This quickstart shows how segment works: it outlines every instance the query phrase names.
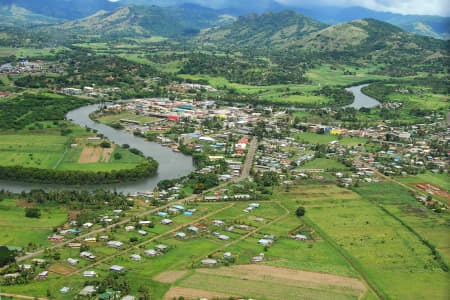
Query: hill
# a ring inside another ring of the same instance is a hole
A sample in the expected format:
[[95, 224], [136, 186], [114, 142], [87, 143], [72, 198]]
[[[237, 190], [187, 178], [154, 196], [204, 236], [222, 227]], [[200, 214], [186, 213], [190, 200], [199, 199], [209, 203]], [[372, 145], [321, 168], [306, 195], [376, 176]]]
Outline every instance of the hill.
[[191, 8], [186, 8], [146, 6], [128, 6], [119, 8], [111, 12], [105, 11], [100, 11], [93, 15], [83, 19], [68, 22], [52, 27], [49, 31], [63, 31], [78, 34], [99, 34], [105, 37], [138, 37], [159, 36], [170, 37], [182, 35], [190, 35], [198, 33], [201, 29], [226, 23], [231, 22], [233, 18], [208, 11]]
[[35, 14], [39, 14], [48, 17], [73, 20], [86, 17], [95, 13], [101, 10], [112, 10], [119, 7], [119, 3], [111, 2], [107, 0], [35, 0], [0, 0], [0, 7], [14, 5], [25, 9]]
[[251, 47], [270, 46], [286, 46], [298, 42], [301, 38], [309, 33], [318, 31], [327, 27], [327, 25], [300, 14], [293, 11], [284, 11], [279, 13], [270, 12], [261, 15], [255, 14], [246, 15], [238, 18], [235, 22], [216, 28], [210, 29], [203, 32], [201, 39], [205, 42], [213, 42], [219, 44], [233, 44], [237, 46]]
[[379, 52], [389, 52], [397, 50], [401, 50], [413, 52], [418, 55], [420, 51], [430, 50], [431, 51], [445, 50], [446, 42], [406, 32], [400, 28], [385, 22], [380, 21], [373, 19], [363, 19], [331, 26], [303, 37], [297, 45], [305, 49], [315, 51], [348, 51], [358, 53]]
[[24, 8], [18, 6], [14, 4], [0, 6], [0, 26], [13, 26], [18, 27], [40, 25], [47, 25], [56, 23], [61, 20], [54, 18], [34, 13]]

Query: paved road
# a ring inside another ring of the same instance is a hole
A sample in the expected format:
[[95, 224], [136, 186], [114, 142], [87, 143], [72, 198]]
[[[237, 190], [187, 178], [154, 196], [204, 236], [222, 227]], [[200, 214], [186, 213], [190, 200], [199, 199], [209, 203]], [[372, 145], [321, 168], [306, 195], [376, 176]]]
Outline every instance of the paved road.
[[255, 152], [257, 148], [257, 139], [255, 136], [250, 143], [248, 152], [247, 157], [242, 170], [242, 174], [240, 179], [245, 179], [249, 177], [250, 170], [252, 166]]
[[[111, 228], [129, 223], [133, 218], [128, 218], [119, 222], [81, 235], [73, 239], [68, 240], [54, 245], [46, 249], [56, 249], [64, 247], [70, 243], [79, 241], [82, 239], [96, 235], [111, 229]], [[231, 183], [226, 183], [208, 190], [199, 195], [193, 195], [189, 197], [149, 210], [137, 215], [138, 218], [153, 214], [166, 209], [174, 205], [181, 204], [194, 200], [202, 195], [225, 187]], [[249, 177], [249, 172], [251, 168], [253, 161], [254, 155], [257, 145], [257, 141], [255, 136], [251, 141], [247, 157], [242, 171], [242, 175], [231, 182], [236, 182], [245, 179]], [[16, 262], [21, 262], [35, 257], [44, 253], [45, 249], [43, 249], [38, 251], [16, 258]]]

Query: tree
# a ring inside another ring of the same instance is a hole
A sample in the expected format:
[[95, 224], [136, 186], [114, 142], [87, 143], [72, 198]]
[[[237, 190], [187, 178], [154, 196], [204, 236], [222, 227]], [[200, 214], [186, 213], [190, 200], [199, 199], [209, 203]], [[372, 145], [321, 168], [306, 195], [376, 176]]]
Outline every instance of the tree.
[[304, 207], [300, 206], [302, 207], [298, 207], [296, 211], [296, 215], [297, 217], [301, 217], [304, 216], [306, 211]]
[[10, 263], [15, 261], [14, 252], [9, 250], [6, 246], [0, 246], [0, 267], [2, 267]]
[[106, 141], [102, 141], [100, 144], [101, 147], [104, 148], [111, 148], [111, 144], [110, 143]]
[[26, 208], [25, 211], [25, 216], [29, 218], [39, 218], [41, 216], [41, 212], [40, 209], [36, 208]]

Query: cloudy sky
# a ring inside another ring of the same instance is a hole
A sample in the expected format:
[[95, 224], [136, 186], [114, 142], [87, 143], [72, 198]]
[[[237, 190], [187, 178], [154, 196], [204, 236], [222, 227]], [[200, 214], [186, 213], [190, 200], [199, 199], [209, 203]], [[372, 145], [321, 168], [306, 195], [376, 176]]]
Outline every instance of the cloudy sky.
[[[442, 15], [450, 15], [450, 0], [316, 0], [315, 3], [319, 3], [327, 5], [342, 6], [362, 6], [374, 10], [405, 14], [419, 14]], [[285, 4], [296, 5], [302, 5], [302, 3], [311, 3], [310, 1], [298, 0], [276, 0], [277, 2]]]
[[374, 10], [381, 11], [405, 14], [436, 15], [450, 16], [450, 0], [312, 0], [225, 0], [108, 0], [112, 2], [134, 3], [139, 4], [145, 3], [149, 4], [153, 3], [159, 5], [170, 5], [179, 4], [184, 2], [201, 4], [202, 5], [216, 8], [249, 6], [254, 7], [267, 7], [272, 3], [276, 2], [280, 4], [302, 7], [309, 7], [312, 3], [315, 5], [322, 5], [343, 7], [360, 6]]

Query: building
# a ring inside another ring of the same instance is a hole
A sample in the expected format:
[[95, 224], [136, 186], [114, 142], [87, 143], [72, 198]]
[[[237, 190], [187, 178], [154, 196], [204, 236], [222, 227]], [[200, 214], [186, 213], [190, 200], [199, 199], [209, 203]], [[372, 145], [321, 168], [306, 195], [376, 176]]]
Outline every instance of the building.
[[109, 270], [115, 272], [124, 272], [125, 270], [126, 269], [122, 266], [114, 265], [110, 267]]

